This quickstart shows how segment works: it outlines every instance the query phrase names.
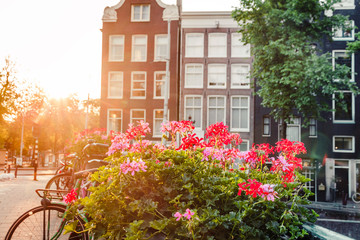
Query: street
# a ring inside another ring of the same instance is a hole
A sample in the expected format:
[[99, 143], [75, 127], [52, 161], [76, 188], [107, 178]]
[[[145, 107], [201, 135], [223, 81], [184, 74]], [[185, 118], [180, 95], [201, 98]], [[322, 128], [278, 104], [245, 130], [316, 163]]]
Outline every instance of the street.
[[0, 239], [4, 239], [7, 232], [12, 223], [22, 214], [26, 211], [32, 208], [40, 205], [40, 199], [35, 192], [35, 189], [44, 188], [47, 182], [53, 175], [38, 175], [37, 178], [38, 182], [33, 180], [33, 175], [28, 175], [26, 176], [22, 174], [31, 173], [24, 170], [22, 170], [16, 179], [3, 181], [0, 181]]

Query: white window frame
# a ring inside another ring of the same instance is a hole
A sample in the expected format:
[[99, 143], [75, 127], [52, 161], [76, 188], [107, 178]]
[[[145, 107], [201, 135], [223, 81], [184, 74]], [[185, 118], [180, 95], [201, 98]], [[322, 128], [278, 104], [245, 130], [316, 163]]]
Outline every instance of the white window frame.
[[[185, 72], [184, 76], [185, 80], [184, 88], [203, 88], [204, 76], [204, 66], [203, 64], [193, 63], [187, 63], [189, 64], [185, 64]], [[189, 85], [188, 82], [188, 76], [189, 72], [188, 71], [188, 67], [198, 67], [200, 66], [201, 68], [201, 84], [199, 85]]]
[[[150, 15], [151, 9], [150, 4], [135, 4], [131, 5], [131, 22], [149, 22], [150, 20]], [[139, 6], [140, 8], [140, 19], [134, 19], [134, 8], [135, 6]], [[144, 6], [148, 6], [149, 8], [149, 10], [148, 19], [143, 19], [143, 8]]]
[[[153, 112], [153, 137], [155, 138], [162, 137], [161, 128], [160, 130], [160, 134], [158, 135], [156, 135], [155, 128], [155, 121], [157, 120], [161, 120], [162, 123], [163, 121], [163, 114], [161, 118], [155, 118], [156, 114], [156, 111], [160, 111], [164, 112], [163, 109], [154, 109]], [[168, 112], [167, 118], [170, 119], [170, 109]]]
[[[111, 130], [116, 131], [114, 130], [109, 128], [110, 126], [110, 120], [113, 118], [110, 118], [110, 112], [112, 111], [116, 111], [120, 112], [121, 118], [120, 116], [120, 121], [121, 120], [119, 132], [122, 132], [123, 118], [123, 110], [121, 109], [110, 108], [108, 109], [107, 110], [107, 133], [109, 134]], [[119, 119], [119, 118], [115, 118], [115, 120], [118, 119]]]
[[351, 37], [336, 37], [335, 34], [337, 31], [343, 32], [343, 27], [337, 28], [338, 29], [334, 28], [333, 29], [333, 40], [336, 41], [354, 41], [355, 39], [355, 35], [354, 37], [355, 32], [354, 25], [354, 20], [350, 20], [345, 24], [350, 23], [349, 25], [351, 25], [350, 27], [352, 28], [351, 33]]
[[355, 9], [355, 5], [354, 0], [342, 0], [342, 1], [333, 5], [334, 8], [337, 9], [345, 9], [343, 10], [348, 9]]
[[[133, 71], [135, 72], [131, 72], [131, 94], [130, 98], [133, 99], [146, 99], [146, 95], [147, 81], [147, 73], [144, 71]], [[133, 96], [133, 91], [142, 91], [142, 89], [134, 89], [134, 85], [133, 87], [134, 82], [144, 82], [145, 84], [143, 91], [144, 91], [144, 96]], [[144, 74], [144, 80], [134, 80], [133, 74]]]
[[[125, 41], [125, 36], [123, 35], [110, 35], [109, 38], [109, 57], [108, 61], [111, 62], [120, 62], [124, 61], [124, 57]], [[112, 55], [112, 48], [117, 46], [122, 46], [122, 50], [120, 55], [121, 55], [119, 59], [116, 59], [115, 56]], [[115, 38], [118, 37], [122, 38], [122, 44], [114, 45], [113, 42], [114, 41], [113, 38]]]
[[[168, 50], [167, 34], [159, 34], [154, 36], [154, 41], [155, 45], [154, 50], [154, 61], [161, 62], [167, 61], [166, 60], [168, 53], [167, 54]], [[158, 47], [159, 49], [158, 37], [165, 37], [166, 39], [166, 44], [162, 44], [159, 46], [165, 46], [166, 51], [165, 56], [158, 56]]]
[[[270, 115], [264, 115], [262, 119], [262, 136], [265, 137], [270, 137], [271, 135], [271, 119]], [[265, 132], [265, 128], [264, 130], [265, 125], [265, 121], [266, 117], [269, 121], [268, 125], [269, 129], [269, 134], [264, 134]]]
[[[231, 57], [234, 58], [250, 58], [251, 56], [251, 48], [249, 44], [244, 45], [240, 40], [241, 38], [241, 33], [232, 33], [231, 36]], [[248, 48], [244, 50], [245, 52], [245, 54], [241, 55], [235, 55], [235, 53], [234, 49], [237, 48], [242, 48], [240, 47], [246, 48]]]
[[[294, 121], [294, 119], [299, 119], [299, 123], [298, 124], [292, 123], [288, 123], [287, 126], [287, 131], [286, 131], [288, 135], [288, 128], [291, 127], [298, 127], [298, 131], [299, 139], [297, 140], [290, 140], [293, 141], [297, 141], [301, 142], [301, 119], [302, 118], [294, 116], [296, 117], [291, 118], [291, 121], [290, 122]], [[282, 123], [283, 119], [281, 119], [279, 120], [278, 129], [278, 137], [280, 141], [280, 131], [282, 127]]]
[[[124, 85], [123, 87], [124, 81], [124, 76], [123, 72], [117, 71], [112, 71], [108, 73], [108, 99], [122, 99], [123, 97]], [[112, 81], [111, 79], [111, 75], [114, 74], [120, 74], [121, 76], [121, 80], [116, 81], [121, 83], [121, 92], [119, 96], [111, 96], [111, 90], [110, 92], [111, 87], [111, 83], [115, 81]]]
[[[132, 44], [131, 61], [134, 62], [146, 62], [147, 60], [147, 48], [148, 36], [146, 35], [132, 35]], [[137, 38], [138, 37], [144, 37], [145, 39], [145, 55], [144, 59], [138, 60], [135, 59], [135, 47], [143, 46], [144, 45], [136, 44], [135, 46], [135, 38]]]
[[249, 151], [249, 140], [245, 139], [242, 139], [242, 143], [238, 146], [238, 149], [241, 150], [240, 148], [242, 147], [240, 147], [241, 145], [246, 143], [246, 149], [248, 149], [244, 151]]
[[[310, 118], [309, 121], [309, 138], [317, 138], [318, 129], [316, 128], [318, 128], [317, 121], [315, 118]], [[313, 127], [315, 128], [315, 135], [310, 135], [310, 128]], [[311, 120], [312, 120], [316, 123], [312, 124], [311, 124]]]
[[[231, 88], [234, 89], [249, 89], [250, 87], [250, 64], [231, 64]], [[237, 85], [234, 86], [234, 81], [233, 81], [235, 77], [233, 76], [237, 75], [241, 75], [239, 76], [241, 78], [243, 76], [240, 76], [243, 74], [238, 74], [235, 70], [236, 67], [245, 67], [245, 65], [248, 69], [248, 73], [243, 75], [247, 75], [244, 82], [242, 78], [241, 80], [240, 78], [240, 85], [239, 86]]]
[[[334, 135], [333, 138], [333, 152], [337, 152], [350, 153], [354, 153], [355, 151], [355, 137], [353, 136], [338, 135]], [[352, 143], [351, 144], [351, 148], [353, 149], [349, 150], [339, 150], [335, 149], [335, 142], [336, 138], [351, 138]]]
[[[130, 123], [136, 124], [137, 121], [144, 120], [142, 121], [146, 122], [146, 109], [130, 109]], [[144, 113], [144, 117], [142, 118], [134, 118], [133, 113], [135, 111], [142, 111]]]
[[[166, 72], [164, 71], [155, 71], [154, 74], [154, 91], [153, 95], [154, 99], [163, 99], [166, 97], [164, 96], [156, 96], [156, 83], [159, 82], [163, 82], [165, 88], [166, 77]], [[165, 76], [165, 78], [162, 80], [160, 80], [156, 78], [157, 74], [164, 74]], [[170, 96], [170, 82], [169, 80], [168, 95], [168, 99]], [[170, 72], [169, 75], [170, 77]]]
[[354, 94], [350, 91], [337, 91], [335, 92], [339, 92], [350, 93], [351, 95], [351, 113], [352, 119], [350, 120], [337, 120], [335, 119], [336, 113], [336, 108], [335, 104], [336, 104], [335, 98], [335, 94], [334, 92], [332, 99], [333, 97], [332, 103], [333, 115], [333, 123], [347, 124], [351, 124], [355, 123], [355, 99]]
[[[204, 34], [202, 33], [186, 33], [185, 36], [185, 57], [188, 58], [203, 58], [204, 56]], [[192, 42], [187, 39], [192, 36], [197, 36], [201, 38], [201, 40], [202, 44], [200, 45], [193, 44]], [[192, 50], [189, 50], [189, 48], [200, 48], [201, 50], [201, 54], [198, 55], [194, 54], [196, 52]]]
[[[218, 88], [225, 89], [227, 85], [227, 65], [225, 64], [208, 64], [207, 68], [208, 76], [207, 80], [208, 86], [206, 87], [211, 88]], [[220, 66], [226, 71], [223, 73], [224, 77], [223, 82], [213, 82], [216, 83], [223, 83], [223, 85], [210, 85], [210, 77], [211, 71], [209, 70], [213, 67], [220, 67]]]
[[[184, 98], [184, 120], [189, 120], [187, 114], [186, 109], [189, 108], [196, 109], [194, 108], [199, 109], [199, 107], [195, 106], [187, 106], [186, 103], [187, 98], [200, 98], [200, 125], [201, 126], [197, 127], [193, 124], [194, 125], [196, 129], [202, 129], [203, 113], [203, 99], [202, 95], [185, 95]], [[192, 122], [194, 119], [195, 118], [192, 118]], [[197, 120], [196, 123], [198, 122]]]
[[[211, 58], [226, 58], [227, 56], [227, 33], [209, 33], [208, 36], [208, 57]], [[222, 37], [223, 39], [223, 43], [220, 45], [214, 45], [211, 40], [215, 37]], [[223, 49], [221, 55], [218, 49], [218, 47], [219, 48]], [[213, 49], [214, 48], [216, 49]]]
[[[230, 112], [230, 131], [241, 132], [249, 132], [250, 130], [250, 97], [245, 95], [233, 95], [232, 97], [231, 95]], [[234, 128], [233, 125], [233, 109], [239, 109], [239, 110], [243, 109], [247, 109], [248, 114], [247, 115], [247, 127], [245, 128]], [[233, 104], [233, 99], [235, 98], [246, 98], [247, 100], [247, 107], [238, 106], [234, 107]]]
[[[351, 55], [351, 76], [350, 81], [353, 82], [354, 82], [355, 78], [355, 56], [353, 52]], [[347, 53], [349, 51], [343, 50], [333, 50], [332, 53], [332, 60], [333, 70], [335, 70], [335, 62], [336, 64], [335, 54], [341, 52]], [[335, 81], [338, 81], [338, 79], [335, 79]]]
[[[209, 122], [210, 108], [209, 104], [210, 102], [210, 98], [216, 97], [217, 98], [223, 98], [224, 100], [224, 107], [223, 105], [224, 110], [223, 123], [226, 124], [226, 104], [227, 106], [226, 102], [227, 100], [225, 95], [209, 95], [207, 98], [207, 126], [210, 126]], [[219, 109], [221, 108], [217, 106], [215, 107], [211, 107], [214, 108]], [[217, 114], [216, 115], [217, 117]]]

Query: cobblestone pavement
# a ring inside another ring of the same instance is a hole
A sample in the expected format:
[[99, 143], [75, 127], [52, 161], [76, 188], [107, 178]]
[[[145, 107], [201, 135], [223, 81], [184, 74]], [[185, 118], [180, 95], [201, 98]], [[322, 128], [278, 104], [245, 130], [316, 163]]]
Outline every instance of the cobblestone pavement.
[[0, 240], [4, 239], [7, 232], [12, 223], [23, 213], [28, 210], [32, 208], [40, 205], [40, 199], [35, 192], [35, 189], [44, 188], [47, 182], [52, 176], [50, 175], [46, 175], [37, 177], [38, 181], [34, 181], [32, 176], [20, 176], [16, 179], [4, 181], [0, 181]]

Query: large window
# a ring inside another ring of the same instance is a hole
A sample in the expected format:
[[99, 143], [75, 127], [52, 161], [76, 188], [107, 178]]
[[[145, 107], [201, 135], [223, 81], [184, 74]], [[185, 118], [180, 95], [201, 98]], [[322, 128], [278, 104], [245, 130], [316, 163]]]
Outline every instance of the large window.
[[211, 88], [225, 88], [226, 86], [226, 64], [209, 64], [208, 67], [208, 87]]
[[122, 130], [122, 110], [118, 109], [108, 109], [108, 122], [107, 127], [108, 133], [111, 131], [117, 132], [121, 132]]
[[122, 35], [111, 35], [109, 39], [109, 61], [124, 61], [124, 36]]
[[132, 5], [131, 21], [150, 21], [150, 5], [148, 4], [143, 4], [139, 5]]
[[122, 98], [123, 96], [123, 72], [109, 72], [108, 87], [108, 98]]
[[232, 33], [231, 44], [231, 57], [244, 58], [249, 58], [250, 56], [250, 45], [246, 44], [245, 46], [240, 40], [241, 40], [241, 34], [239, 33]]
[[334, 8], [339, 9], [354, 9], [355, 7], [354, 0], [341, 0], [340, 2], [336, 3], [332, 6], [334, 6]]
[[355, 146], [355, 140], [353, 136], [333, 136], [333, 151], [336, 152], [354, 152]]
[[225, 96], [209, 96], [208, 99], [208, 120], [207, 118], [208, 126], [209, 126], [218, 122], [222, 122], [225, 124], [226, 124], [225, 117], [226, 117], [225, 113], [226, 114], [225, 110], [226, 108], [226, 100]]
[[143, 99], [146, 98], [146, 72], [132, 72], [131, 77], [131, 98]]
[[143, 109], [131, 109], [130, 112], [130, 122], [136, 125], [137, 123], [138, 122], [142, 120], [145, 122], [146, 120], [146, 111]]
[[239, 131], [244, 132], [244, 131], [248, 132], [249, 130], [249, 97], [247, 96], [232, 96], [231, 99], [231, 121], [230, 125], [231, 127], [231, 131]]
[[334, 50], [333, 53], [333, 68], [335, 69], [337, 66], [344, 65], [350, 68], [350, 71], [347, 77], [352, 81], [354, 81], [354, 54], [351, 54], [343, 50]]
[[210, 33], [208, 39], [208, 57], [215, 58], [223, 57], [224, 59], [227, 55], [227, 34], [225, 33]]
[[132, 61], [143, 62], [145, 62], [147, 58], [147, 36], [145, 35], [134, 35], [132, 38]]
[[345, 22], [344, 26], [337, 28], [333, 29], [333, 40], [338, 41], [350, 41], [354, 40], [354, 21], [352, 20], [350, 20]]
[[[161, 126], [162, 126], [163, 118], [163, 110], [161, 109], [154, 109], [153, 122], [153, 137], [162, 137]], [[169, 118], [169, 112], [167, 118], [168, 120]]]
[[167, 35], [155, 35], [155, 61], [165, 61], [167, 57], [167, 50], [168, 52], [167, 45]]
[[[166, 72], [155, 72], [154, 75], [154, 98], [160, 99], [164, 99], [165, 95], [165, 86], [166, 76]], [[169, 92], [170, 87], [170, 85], [168, 90]]]
[[[336, 123], [353, 123], [354, 121], [355, 108], [354, 105], [354, 96], [352, 92], [348, 91], [343, 91], [341, 92], [337, 92], [332, 96], [334, 96], [333, 103], [333, 109], [335, 110], [333, 113], [333, 122]], [[340, 95], [343, 94], [343, 98], [344, 106], [340, 103]]]
[[203, 65], [201, 64], [186, 64], [185, 67], [185, 88], [202, 88], [203, 86]]
[[187, 33], [185, 39], [185, 57], [194, 58], [196, 57], [201, 58], [204, 56], [204, 34], [200, 33]]
[[202, 96], [185, 96], [185, 112], [184, 116], [185, 120], [189, 120], [193, 122], [193, 125], [197, 128], [202, 128]]
[[250, 88], [250, 65], [248, 64], [232, 64], [231, 67], [231, 88]]
[[[290, 119], [289, 123], [287, 123], [286, 136], [287, 139], [291, 141], [301, 141], [301, 119], [297, 117], [295, 117]], [[279, 126], [279, 136], [281, 136], [282, 122], [283, 122], [281, 118]]]

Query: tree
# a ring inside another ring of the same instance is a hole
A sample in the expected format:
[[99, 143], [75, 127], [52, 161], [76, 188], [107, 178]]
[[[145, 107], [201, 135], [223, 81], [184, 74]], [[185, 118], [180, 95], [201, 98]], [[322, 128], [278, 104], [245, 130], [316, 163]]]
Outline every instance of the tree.
[[[303, 117], [304, 127], [308, 124], [310, 118], [323, 120], [321, 113], [325, 111], [333, 111], [328, 100], [333, 98], [333, 93], [341, 89], [349, 89], [355, 94], [359, 93], [355, 83], [350, 82], [348, 75], [350, 69], [343, 65], [333, 69], [329, 54], [320, 54], [321, 48], [314, 48], [314, 43], [319, 43], [323, 37], [332, 37], [332, 28], [345, 26], [346, 17], [338, 14], [328, 16], [323, 13], [328, 10], [333, 10], [333, 4], [340, 0], [241, 0], [240, 7], [233, 10], [233, 17], [241, 27], [242, 41], [247, 44], [251, 44], [254, 57], [252, 77], [256, 79], [257, 94], [262, 100], [262, 106], [272, 109], [270, 113], [277, 120], [283, 119], [281, 138], [285, 139], [287, 125], [295, 114]], [[340, 95], [339, 104], [345, 109], [344, 95]]]

